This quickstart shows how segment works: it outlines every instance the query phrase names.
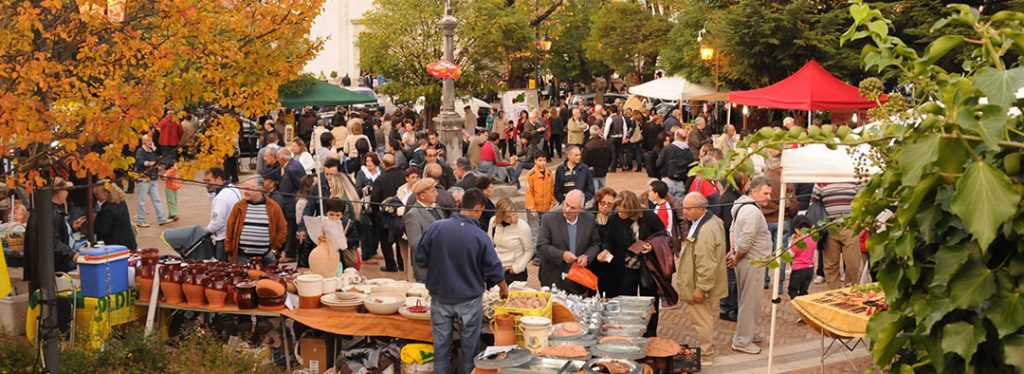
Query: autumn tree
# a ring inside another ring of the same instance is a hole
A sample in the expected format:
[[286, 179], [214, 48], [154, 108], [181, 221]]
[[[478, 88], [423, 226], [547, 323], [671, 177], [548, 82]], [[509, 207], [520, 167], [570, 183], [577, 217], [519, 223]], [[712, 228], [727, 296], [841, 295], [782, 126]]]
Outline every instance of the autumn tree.
[[[441, 81], [427, 75], [426, 65], [442, 58], [443, 35], [437, 24], [444, 11], [445, 0], [379, 0], [364, 18], [365, 31], [359, 36], [360, 64], [362, 69], [385, 76], [387, 80], [380, 90], [403, 101], [411, 101], [423, 95], [429, 103], [440, 103]], [[529, 62], [533, 38], [528, 27], [529, 18], [520, 7], [507, 7], [504, 0], [452, 0], [451, 4], [459, 24], [455, 31], [455, 63], [463, 67], [463, 73], [456, 86], [458, 96], [500, 90], [512, 65]]]
[[646, 77], [651, 75], [661, 49], [672, 26], [665, 16], [654, 15], [640, 4], [628, 2], [613, 2], [605, 5], [592, 17], [592, 23], [589, 34], [584, 45], [586, 57], [604, 64], [623, 75], [632, 73], [640, 77]]
[[570, 0], [560, 7], [545, 23], [546, 34], [550, 37], [552, 42], [550, 51], [545, 54], [543, 65], [551, 75], [558, 79], [569, 80], [589, 81], [596, 77], [609, 75], [611, 71], [607, 66], [600, 62], [587, 57], [585, 43], [590, 34], [591, 24], [591, 18], [600, 8], [603, 2], [599, 0]]
[[216, 106], [217, 114], [208, 118], [195, 140], [197, 154], [193, 160], [179, 162], [185, 176], [195, 169], [217, 165], [233, 150], [238, 132], [237, 115], [262, 113], [276, 106], [278, 86], [297, 73], [318, 48], [320, 42], [304, 38], [324, 0], [219, 0], [173, 0], [151, 1], [107, 0], [32, 0], [6, 3], [0, 8], [0, 153], [15, 165], [6, 173], [6, 185], [34, 188], [31, 214], [26, 236], [26, 275], [32, 278], [32, 287], [40, 289], [44, 306], [42, 330], [45, 371], [60, 373], [54, 304], [53, 265], [54, 239], [50, 188], [39, 189], [53, 176], [52, 170], [67, 170], [73, 177], [113, 177], [116, 171], [129, 170], [135, 160], [122, 149], [134, 150], [143, 134], [150, 132], [165, 109], [180, 109], [187, 105]]
[[0, 148], [6, 155], [13, 151], [27, 156], [14, 159], [20, 167], [6, 179], [9, 185], [41, 185], [40, 166], [58, 160], [81, 178], [90, 173], [100, 178], [111, 177], [116, 170], [129, 168], [134, 159], [122, 155], [122, 147], [134, 148], [143, 134], [151, 130], [166, 108], [179, 109], [192, 104], [216, 105], [224, 115], [208, 119], [205, 132], [198, 133], [196, 162], [181, 165], [193, 170], [214, 165], [233, 149], [238, 127], [237, 114], [259, 114], [275, 107], [278, 85], [295, 75], [319, 47], [319, 42], [304, 37], [323, 0], [283, 0], [268, 2], [241, 0], [205, 1], [195, 0], [151, 1], [103, 0], [37, 0], [9, 4], [0, 9], [0, 125]]

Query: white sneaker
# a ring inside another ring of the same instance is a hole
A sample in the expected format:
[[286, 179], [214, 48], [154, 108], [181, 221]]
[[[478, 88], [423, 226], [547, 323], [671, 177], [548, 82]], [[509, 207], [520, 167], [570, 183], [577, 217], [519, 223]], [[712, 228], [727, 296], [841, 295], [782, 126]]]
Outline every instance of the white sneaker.
[[701, 361], [701, 369], [711, 367], [713, 366], [713, 360], [706, 360], [702, 358]]
[[734, 344], [731, 345], [731, 349], [738, 352], [746, 353], [754, 355], [760, 354], [761, 350], [760, 347], [755, 344], [751, 343], [746, 346], [741, 347]]
[[752, 340], [753, 343], [760, 343], [764, 342], [765, 339], [764, 336], [757, 334], [756, 333]]
[[817, 284], [821, 284], [824, 283], [825, 279], [823, 276], [817, 275], [819, 276], [815, 276], [813, 283]]

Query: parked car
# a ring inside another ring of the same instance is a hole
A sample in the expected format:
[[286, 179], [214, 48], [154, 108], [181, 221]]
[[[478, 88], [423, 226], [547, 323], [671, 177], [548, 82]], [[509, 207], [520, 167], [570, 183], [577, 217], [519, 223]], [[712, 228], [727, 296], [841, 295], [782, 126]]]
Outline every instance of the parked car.
[[344, 87], [347, 89], [354, 92], [372, 97], [376, 100], [372, 103], [358, 104], [352, 105], [353, 109], [361, 111], [375, 111], [382, 110], [383, 106], [375, 92], [371, 89], [366, 87]]
[[[569, 98], [568, 104], [571, 106], [580, 106], [586, 104], [592, 105], [594, 103], [594, 99], [596, 95], [592, 93], [586, 94], [579, 94]], [[611, 104], [620, 99], [625, 102], [629, 97], [626, 95], [612, 93], [608, 93], [604, 95], [604, 101], [606, 105]]]

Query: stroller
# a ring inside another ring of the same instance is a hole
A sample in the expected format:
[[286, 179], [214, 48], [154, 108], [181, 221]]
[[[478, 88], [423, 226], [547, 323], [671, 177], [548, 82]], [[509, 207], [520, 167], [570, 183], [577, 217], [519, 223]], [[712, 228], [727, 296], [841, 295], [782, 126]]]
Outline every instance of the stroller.
[[216, 259], [215, 246], [212, 240], [212, 235], [207, 232], [204, 226], [195, 225], [185, 227], [166, 230], [160, 235], [165, 244], [179, 253], [183, 259], [205, 260], [210, 259]]

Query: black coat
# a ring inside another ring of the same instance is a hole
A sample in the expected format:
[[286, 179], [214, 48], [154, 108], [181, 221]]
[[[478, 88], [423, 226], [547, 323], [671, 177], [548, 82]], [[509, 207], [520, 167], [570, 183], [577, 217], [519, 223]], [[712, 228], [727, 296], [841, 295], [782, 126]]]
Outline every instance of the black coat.
[[132, 224], [127, 205], [123, 202], [116, 204], [107, 202], [101, 205], [94, 220], [94, 232], [97, 240], [102, 241], [108, 245], [121, 245], [133, 250], [138, 249], [135, 234], [132, 228]]
[[613, 151], [612, 145], [605, 139], [598, 137], [594, 137], [584, 145], [582, 152], [582, 162], [593, 168], [594, 177], [599, 178], [606, 177], [612, 161]]
[[[386, 170], [374, 181], [371, 196], [371, 202], [378, 203], [383, 202], [384, 199], [396, 195], [399, 188], [405, 184], [405, 175], [404, 171], [397, 168], [393, 168]], [[378, 205], [374, 205], [374, 210], [377, 210]]]
[[[623, 275], [620, 283], [622, 287], [618, 290], [611, 289], [607, 290], [609, 297], [621, 295], [635, 295], [639, 278], [640, 269], [626, 269], [624, 260], [629, 253], [628, 249], [636, 240], [632, 231], [632, 220], [624, 220], [614, 213], [610, 218], [608, 224], [608, 237], [603, 247], [611, 250], [613, 258], [609, 266], [614, 273]], [[639, 220], [638, 235], [639, 240], [645, 240], [654, 234], [664, 231], [664, 225], [661, 221], [653, 212], [645, 211]]]

